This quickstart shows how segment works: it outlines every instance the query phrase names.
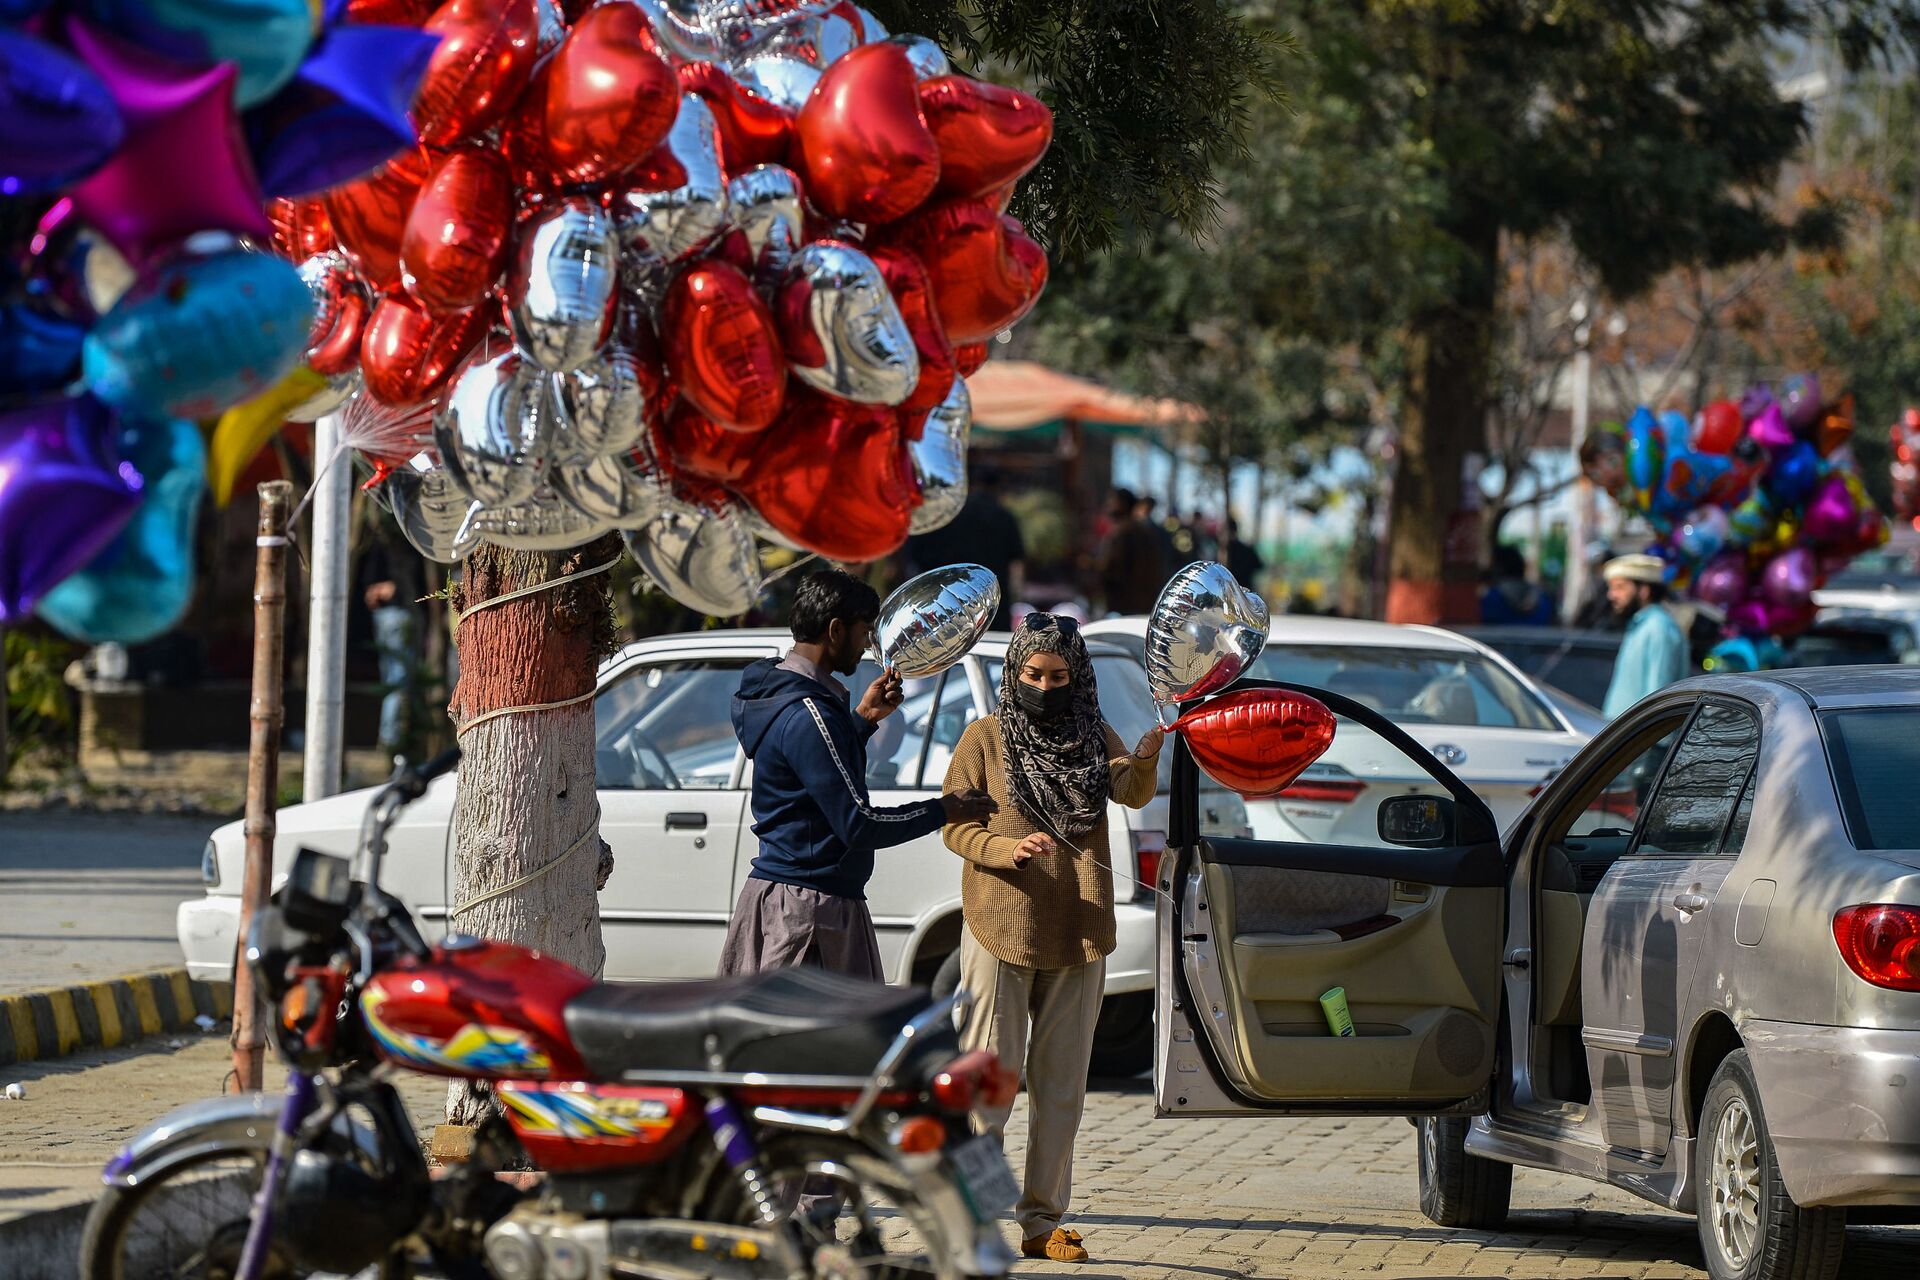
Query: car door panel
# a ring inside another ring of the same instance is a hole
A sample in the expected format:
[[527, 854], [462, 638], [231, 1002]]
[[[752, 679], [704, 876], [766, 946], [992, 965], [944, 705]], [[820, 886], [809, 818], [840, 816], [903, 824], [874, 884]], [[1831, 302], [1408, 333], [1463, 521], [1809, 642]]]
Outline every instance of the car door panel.
[[766, 647], [704, 647], [679, 652], [663, 651], [642, 656], [605, 678], [596, 708], [601, 831], [613, 854], [613, 873], [601, 896], [607, 955], [605, 975], [613, 981], [709, 977], [716, 971], [735, 892], [735, 854], [750, 821], [737, 744], [728, 716], [731, 695], [746, 664], [774, 652]]
[[[1384, 738], [1452, 795], [1462, 838], [1441, 848], [1322, 845], [1190, 836], [1191, 815], [1175, 815], [1179, 848], [1161, 912], [1162, 1038], [1156, 1061], [1156, 1103], [1160, 1114], [1218, 1114], [1248, 1111], [1397, 1114], [1453, 1110], [1483, 1096], [1493, 1067], [1501, 985], [1499, 947], [1504, 925], [1505, 871], [1487, 807], [1423, 749], [1375, 713], [1346, 699], [1322, 694], [1332, 709]], [[1335, 987], [1343, 989], [1356, 1034], [1331, 1034], [1320, 998]], [[1176, 747], [1175, 800], [1185, 806], [1194, 767], [1183, 742]]]

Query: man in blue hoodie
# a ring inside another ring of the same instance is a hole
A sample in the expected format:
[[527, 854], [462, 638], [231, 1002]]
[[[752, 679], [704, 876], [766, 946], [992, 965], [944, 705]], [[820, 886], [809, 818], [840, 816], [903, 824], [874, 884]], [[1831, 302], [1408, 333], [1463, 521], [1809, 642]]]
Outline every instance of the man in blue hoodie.
[[903, 699], [901, 678], [889, 671], [873, 682], [854, 708], [836, 675], [853, 675], [868, 648], [880, 602], [871, 586], [841, 571], [825, 569], [808, 575], [799, 586], [789, 621], [796, 644], [783, 660], [764, 659], [748, 667], [732, 704], [732, 723], [753, 765], [751, 807], [759, 850], [730, 922], [719, 968], [723, 976], [808, 964], [876, 981], [884, 980], [876, 936], [864, 897], [877, 850], [905, 843], [954, 822], [984, 819], [994, 804], [982, 791], [949, 795], [895, 808], [877, 808], [868, 801], [866, 743]]

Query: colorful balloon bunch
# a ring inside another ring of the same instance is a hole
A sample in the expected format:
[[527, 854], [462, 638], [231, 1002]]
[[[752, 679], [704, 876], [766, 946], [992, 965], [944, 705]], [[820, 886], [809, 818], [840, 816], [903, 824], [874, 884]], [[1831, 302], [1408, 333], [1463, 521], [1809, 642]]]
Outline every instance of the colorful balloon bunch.
[[[423, 146], [322, 199], [277, 206], [276, 239], [314, 288], [319, 311], [306, 365], [342, 401], [356, 394], [388, 410], [431, 408], [432, 438], [400, 442], [375, 458], [376, 480], [417, 549], [453, 563], [483, 540], [515, 548], [561, 550], [617, 529], [649, 577], [690, 608], [725, 616], [750, 608], [761, 584], [756, 535], [840, 561], [871, 561], [952, 515], [963, 495], [968, 375], [985, 359], [987, 340], [1027, 314], [1047, 280], [1045, 254], [1004, 211], [1013, 187], [1051, 140], [1051, 113], [1032, 96], [954, 74], [931, 41], [890, 35], [858, 5], [827, 0], [604, 0], [553, 10], [536, 0], [448, 0], [423, 20], [440, 38], [413, 109]], [[382, 20], [409, 8], [404, 0], [381, 0]]]
[[1640, 407], [1625, 425], [1608, 424], [1582, 448], [1583, 473], [1628, 509], [1642, 515], [1662, 538], [1647, 550], [1667, 560], [1671, 584], [1725, 610], [1728, 631], [1743, 636], [1792, 636], [1804, 630], [1813, 620], [1812, 592], [1852, 557], [1887, 541], [1888, 526], [1853, 469], [1846, 446], [1854, 427], [1851, 395], [1823, 405], [1815, 374], [1787, 378], [1778, 395], [1763, 383], [1750, 388], [1740, 402], [1714, 400], [1691, 421], [1679, 413], [1654, 414]]
[[438, 40], [409, 27], [350, 25], [345, 0], [250, 0], [242, 6], [205, 0], [10, 0], [0, 7], [0, 626], [33, 612], [80, 640], [143, 640], [173, 624], [191, 596], [193, 530], [207, 465], [198, 420], [270, 390], [300, 364], [313, 314], [308, 287], [297, 270], [270, 251], [266, 200], [310, 196], [378, 166], [416, 139], [406, 111]]

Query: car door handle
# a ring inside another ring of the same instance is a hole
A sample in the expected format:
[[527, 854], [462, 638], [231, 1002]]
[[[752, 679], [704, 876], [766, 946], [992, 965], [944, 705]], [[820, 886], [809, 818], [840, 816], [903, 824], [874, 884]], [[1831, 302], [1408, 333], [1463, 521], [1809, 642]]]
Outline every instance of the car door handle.
[[708, 824], [708, 816], [703, 812], [671, 812], [666, 815], [664, 827], [668, 830], [704, 830]]
[[1710, 904], [1709, 898], [1700, 893], [1689, 891], [1677, 894], [1673, 900], [1673, 905], [1684, 913], [1692, 914], [1706, 909]]

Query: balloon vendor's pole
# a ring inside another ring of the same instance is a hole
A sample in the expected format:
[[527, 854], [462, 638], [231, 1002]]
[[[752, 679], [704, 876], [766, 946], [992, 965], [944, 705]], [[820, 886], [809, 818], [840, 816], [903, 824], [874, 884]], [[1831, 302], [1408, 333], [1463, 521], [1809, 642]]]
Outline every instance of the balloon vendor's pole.
[[233, 1078], [237, 1091], [258, 1091], [262, 1086], [265, 1039], [258, 994], [243, 952], [255, 915], [266, 903], [275, 834], [279, 755], [284, 716], [284, 681], [285, 571], [291, 484], [282, 480], [260, 484], [256, 545], [255, 636], [250, 709], [251, 724], [245, 817], [245, 855], [234, 975]]
[[324, 414], [316, 424], [314, 458], [331, 460], [316, 470], [312, 499], [313, 521], [311, 538], [309, 632], [306, 672], [306, 703], [302, 799], [311, 802], [341, 791], [344, 753], [344, 707], [352, 467], [342, 454], [343, 414]]

